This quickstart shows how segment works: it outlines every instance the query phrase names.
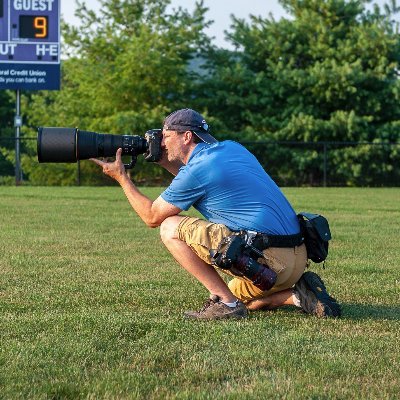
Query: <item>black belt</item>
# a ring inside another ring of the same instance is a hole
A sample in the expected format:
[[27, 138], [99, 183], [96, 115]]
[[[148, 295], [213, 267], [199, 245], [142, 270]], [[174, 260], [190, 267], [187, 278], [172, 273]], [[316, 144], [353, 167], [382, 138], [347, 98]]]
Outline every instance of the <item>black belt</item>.
[[264, 250], [270, 247], [286, 248], [290, 248], [302, 245], [304, 242], [304, 238], [301, 232], [300, 233], [291, 235], [270, 235], [262, 233], [257, 233], [252, 242], [253, 246], [260, 250]]

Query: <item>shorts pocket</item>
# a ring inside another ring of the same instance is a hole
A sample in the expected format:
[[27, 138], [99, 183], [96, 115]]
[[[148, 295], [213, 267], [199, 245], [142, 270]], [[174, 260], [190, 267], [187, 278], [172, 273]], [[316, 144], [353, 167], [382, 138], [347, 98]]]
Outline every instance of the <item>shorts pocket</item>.
[[219, 244], [223, 237], [227, 236], [232, 233], [224, 224], [216, 224], [197, 218], [189, 218], [191, 219], [186, 219], [180, 227], [179, 232], [179, 238], [185, 242], [201, 259], [211, 265], [211, 260], [209, 252], [212, 249], [217, 249]]
[[264, 251], [264, 258], [259, 258], [259, 262], [267, 265], [267, 266], [278, 274], [282, 273], [286, 268], [287, 267], [286, 263], [281, 260], [278, 255], [272, 254], [272, 250], [268, 249]]

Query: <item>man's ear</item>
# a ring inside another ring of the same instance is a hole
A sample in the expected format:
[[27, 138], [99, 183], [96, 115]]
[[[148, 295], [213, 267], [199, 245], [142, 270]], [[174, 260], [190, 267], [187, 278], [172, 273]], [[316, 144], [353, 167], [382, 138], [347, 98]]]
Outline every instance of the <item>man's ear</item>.
[[194, 135], [192, 131], [186, 131], [184, 134], [184, 136], [185, 144], [189, 144], [189, 143], [193, 138]]

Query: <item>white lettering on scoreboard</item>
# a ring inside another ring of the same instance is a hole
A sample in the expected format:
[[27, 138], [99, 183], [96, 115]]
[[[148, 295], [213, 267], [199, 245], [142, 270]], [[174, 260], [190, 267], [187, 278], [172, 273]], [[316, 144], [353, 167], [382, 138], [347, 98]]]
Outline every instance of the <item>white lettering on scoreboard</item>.
[[9, 55], [13, 56], [15, 53], [15, 49], [17, 46], [17, 44], [9, 43], [0, 43], [0, 55]]
[[13, 3], [14, 9], [18, 11], [52, 11], [53, 7], [54, 0], [14, 0]]
[[36, 46], [36, 56], [43, 56], [47, 55], [52, 56], [58, 56], [58, 45], [56, 44], [39, 44], [37, 45]]
[[[36, 44], [36, 55], [37, 57], [41, 56], [45, 56], [47, 55], [53, 57], [58, 57], [59, 48], [58, 44]], [[14, 56], [15, 54], [15, 49], [17, 48], [17, 44], [13, 43], [0, 43], [0, 55], [7, 56]]]

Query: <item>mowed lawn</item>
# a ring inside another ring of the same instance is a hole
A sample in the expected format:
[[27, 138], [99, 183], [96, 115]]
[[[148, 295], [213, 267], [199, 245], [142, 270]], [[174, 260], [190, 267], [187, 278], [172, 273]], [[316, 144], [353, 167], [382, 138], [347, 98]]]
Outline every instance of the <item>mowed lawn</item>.
[[[333, 236], [326, 268], [313, 264], [310, 268], [322, 276], [327, 286], [343, 307], [343, 318], [325, 320], [306, 315], [290, 307], [271, 312], [257, 311], [244, 321], [207, 322], [184, 321], [182, 311], [200, 308], [207, 296], [206, 290], [175, 263], [159, 239], [159, 230], [146, 228], [132, 210], [119, 188], [81, 188], [0, 187], [0, 399], [357, 399], [395, 399], [400, 397], [400, 189], [322, 188], [284, 188], [285, 192], [297, 211], [320, 212], [329, 219]], [[155, 199], [161, 188], [145, 188], [143, 192]]]

